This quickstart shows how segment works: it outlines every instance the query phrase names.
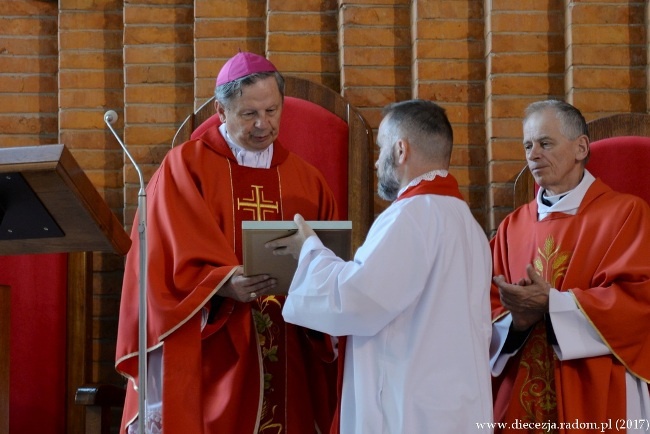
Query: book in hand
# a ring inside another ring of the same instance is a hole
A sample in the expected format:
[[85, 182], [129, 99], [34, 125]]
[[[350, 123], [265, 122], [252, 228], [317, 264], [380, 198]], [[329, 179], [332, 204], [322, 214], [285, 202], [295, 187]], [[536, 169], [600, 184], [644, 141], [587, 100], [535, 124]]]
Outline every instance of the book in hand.
[[[242, 245], [244, 276], [267, 274], [277, 280], [277, 287], [269, 294], [286, 295], [297, 267], [297, 260], [290, 255], [275, 256], [272, 249], [265, 248], [265, 244], [270, 241], [288, 236], [297, 231], [297, 225], [292, 221], [242, 221]], [[306, 223], [314, 230], [324, 245], [334, 252], [339, 257], [347, 261], [351, 258], [351, 239], [352, 221], [307, 221]]]

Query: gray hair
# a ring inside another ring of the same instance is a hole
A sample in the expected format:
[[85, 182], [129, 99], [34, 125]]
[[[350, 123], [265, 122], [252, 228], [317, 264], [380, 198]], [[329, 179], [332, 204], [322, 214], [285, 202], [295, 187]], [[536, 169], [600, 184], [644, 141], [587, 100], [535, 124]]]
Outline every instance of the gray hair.
[[241, 96], [243, 87], [253, 84], [259, 80], [266, 78], [270, 76], [274, 76], [278, 85], [282, 98], [284, 98], [284, 92], [285, 84], [284, 77], [279, 72], [275, 71], [276, 72], [270, 72], [254, 73], [221, 85], [215, 88], [215, 99], [224, 106], [227, 107], [231, 101]]
[[414, 99], [405, 101], [393, 103], [386, 106], [383, 111], [383, 115], [388, 118], [389, 125], [393, 127], [393, 134], [407, 138], [422, 154], [426, 158], [448, 167], [450, 161], [453, 144], [453, 130], [444, 109], [432, 101], [420, 99]]
[[570, 140], [574, 140], [583, 134], [589, 138], [589, 134], [586, 121], [582, 114], [577, 108], [570, 104], [563, 101], [551, 99], [532, 103], [525, 110], [524, 124], [532, 114], [549, 109], [554, 110], [557, 118], [561, 124], [560, 129], [563, 135]]

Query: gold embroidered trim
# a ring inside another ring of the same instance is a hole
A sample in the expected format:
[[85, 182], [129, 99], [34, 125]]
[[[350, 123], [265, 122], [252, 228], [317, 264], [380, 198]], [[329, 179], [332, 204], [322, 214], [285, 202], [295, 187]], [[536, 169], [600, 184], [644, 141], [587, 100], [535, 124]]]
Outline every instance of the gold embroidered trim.
[[556, 358], [555, 352], [548, 346], [544, 322], [539, 322], [531, 334], [521, 358], [520, 365], [526, 372], [526, 377], [522, 384], [519, 396], [519, 402], [526, 415], [527, 421], [531, 422], [538, 421], [557, 420], [557, 401], [555, 387], [554, 369]]
[[[282, 305], [275, 295], [260, 298], [257, 302], [260, 310], [251, 309], [257, 336], [258, 346], [261, 352], [261, 364], [263, 371], [263, 392], [272, 391], [272, 383], [274, 379], [272, 375], [268, 370], [265, 361], [268, 363], [274, 363], [278, 362], [278, 350], [286, 351], [286, 347], [280, 350], [279, 342], [275, 342], [276, 335], [273, 331], [283, 324], [275, 324], [267, 310], [275, 305], [281, 313]], [[284, 427], [282, 422], [275, 422], [277, 406], [270, 407], [267, 398], [266, 393], [263, 393], [263, 402], [260, 417], [260, 422], [259, 433], [266, 432], [276, 434], [280, 434]], [[284, 357], [286, 363], [286, 353]], [[286, 388], [284, 394], [286, 398]], [[286, 418], [286, 413], [282, 417]]]
[[208, 302], [212, 296], [214, 296], [223, 285], [230, 277], [235, 271], [237, 267], [233, 266], [229, 272], [225, 276], [217, 285], [208, 295], [204, 301], [196, 308], [184, 319], [175, 326], [166, 332], [160, 335], [158, 339], [162, 340], [169, 335], [186, 323], [191, 318], [201, 310]]
[[589, 317], [584, 309], [573, 292], [574, 291], [568, 291], [573, 298], [576, 304], [592, 327], [598, 335], [603, 343], [608, 347], [611, 353], [625, 368], [629, 373], [643, 381], [650, 384], [650, 379], [645, 378], [634, 371], [629, 366], [616, 352], [601, 333]]
[[[280, 218], [281, 220], [285, 220], [285, 218], [283, 208], [283, 202], [282, 181], [282, 177], [281, 179], [279, 164], [276, 168], [276, 170], [278, 178], [278, 185], [280, 201]], [[291, 216], [290, 220], [293, 220], [293, 216]]]
[[[233, 180], [232, 168], [230, 160], [226, 158], [227, 164], [228, 164], [230, 184], [231, 194], [231, 199], [232, 219], [233, 223], [237, 221], [236, 220], [235, 207], [234, 187]], [[236, 234], [237, 229], [235, 224], [233, 224], [233, 231], [232, 235], [233, 247], [237, 239]]]

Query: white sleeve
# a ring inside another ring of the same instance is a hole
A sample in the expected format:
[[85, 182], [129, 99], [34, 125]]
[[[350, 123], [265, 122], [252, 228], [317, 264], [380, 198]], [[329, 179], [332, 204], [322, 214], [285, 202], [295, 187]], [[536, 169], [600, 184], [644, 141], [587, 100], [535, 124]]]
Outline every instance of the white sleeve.
[[[283, 314], [285, 321], [335, 336], [355, 335], [360, 336], [373, 336], [382, 329], [410, 305], [420, 294], [426, 283], [427, 273], [420, 272], [429, 268], [431, 251], [427, 248], [415, 221], [408, 213], [391, 213], [387, 218], [378, 218], [363, 245], [357, 251], [353, 261], [343, 261], [326, 248], [317, 237], [311, 237], [303, 244], [296, 272], [293, 279], [283, 309]], [[412, 252], [422, 252], [416, 256]]]
[[499, 376], [510, 358], [517, 354], [518, 350], [512, 353], [501, 353], [503, 347], [505, 343], [512, 320], [512, 316], [508, 314], [501, 319], [493, 323], [492, 328], [492, 334], [490, 346], [490, 363], [491, 371], [493, 376]]
[[[559, 360], [567, 360], [599, 356], [611, 353], [598, 334], [576, 304], [571, 293], [567, 292], [561, 292], [556, 289], [552, 288], [549, 294], [549, 315], [558, 344], [553, 346]], [[510, 313], [500, 320], [494, 323], [492, 329], [493, 333], [490, 348], [490, 362], [493, 376], [500, 375], [509, 359], [518, 352], [502, 354], [501, 352], [506, 340], [512, 319]]]
[[610, 349], [605, 345], [596, 331], [579, 308], [570, 292], [561, 292], [553, 288], [549, 295], [549, 315], [558, 344], [554, 346], [555, 352], [560, 360], [567, 360], [600, 356], [612, 353]]

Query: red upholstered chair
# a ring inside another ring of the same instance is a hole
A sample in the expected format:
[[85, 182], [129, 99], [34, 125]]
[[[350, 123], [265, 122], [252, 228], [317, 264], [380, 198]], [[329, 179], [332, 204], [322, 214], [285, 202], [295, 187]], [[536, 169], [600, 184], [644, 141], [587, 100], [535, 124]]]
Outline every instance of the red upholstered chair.
[[630, 136], [622, 136], [598, 140], [591, 144], [591, 156], [586, 168], [600, 178], [613, 189], [617, 191], [631, 193], [640, 196], [650, 203], [650, 185], [647, 181], [647, 172], [650, 165], [650, 137]]
[[[650, 203], [650, 185], [647, 181], [646, 171], [650, 165], [650, 115], [638, 113], [612, 115], [587, 122], [591, 141], [590, 147], [591, 155], [586, 167], [594, 176], [600, 178], [613, 189], [617, 191], [638, 195]], [[527, 166], [522, 169], [515, 182], [514, 193], [514, 208], [529, 202], [534, 198], [537, 188], [532, 175]]]
[[[353, 248], [358, 247], [363, 241], [373, 219], [373, 141], [371, 129], [361, 114], [339, 94], [328, 88], [317, 83], [297, 77], [287, 76], [285, 80], [285, 99], [280, 127], [279, 140], [285, 147], [294, 152], [321, 171], [335, 195], [341, 218], [351, 220], [353, 224]], [[174, 138], [172, 146], [176, 146], [192, 138], [198, 138], [206, 129], [216, 127], [220, 124], [219, 116], [215, 114], [214, 97], [204, 104], [182, 124]]]

